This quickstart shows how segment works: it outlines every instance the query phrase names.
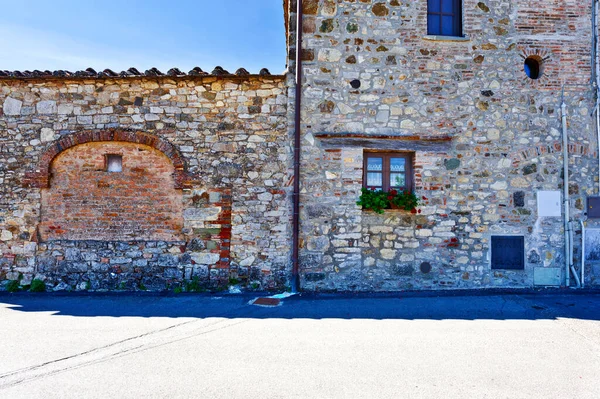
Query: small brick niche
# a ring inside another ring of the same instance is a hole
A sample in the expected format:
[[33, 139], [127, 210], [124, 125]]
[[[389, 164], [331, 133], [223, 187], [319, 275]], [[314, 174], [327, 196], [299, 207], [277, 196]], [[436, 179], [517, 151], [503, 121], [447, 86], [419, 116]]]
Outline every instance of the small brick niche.
[[51, 163], [49, 188], [42, 188], [42, 201], [40, 233], [42, 240], [90, 240], [113, 241], [141, 240], [150, 241], [177, 241], [182, 239], [183, 215], [182, 191], [175, 188], [174, 167], [170, 159], [155, 148], [140, 144], [125, 142], [92, 142], [74, 146], [62, 152]]
[[114, 173], [118, 173], [122, 172], [122, 164], [123, 162], [122, 155], [114, 154], [107, 154], [105, 155], [105, 159], [106, 171], [109, 172]]

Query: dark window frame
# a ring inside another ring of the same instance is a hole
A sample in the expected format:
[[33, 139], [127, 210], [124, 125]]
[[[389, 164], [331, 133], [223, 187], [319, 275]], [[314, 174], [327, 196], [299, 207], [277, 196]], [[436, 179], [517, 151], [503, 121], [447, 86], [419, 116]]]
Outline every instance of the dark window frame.
[[[427, 5], [427, 34], [430, 35], [445, 36], [462, 37], [462, 0], [452, 0], [452, 13], [443, 12], [442, 7], [442, 0], [428, 0]], [[452, 34], [442, 34], [442, 21], [444, 16], [453, 18], [452, 25]], [[434, 31], [430, 31], [429, 24], [430, 16], [433, 15], [439, 16], [440, 22], [438, 29]], [[431, 4], [436, 3], [439, 8], [439, 12], [429, 11], [432, 9]]]
[[[367, 186], [368, 160], [370, 158], [383, 158], [382, 175], [382, 185], [381, 189], [386, 192], [392, 189], [413, 191], [413, 168], [414, 152], [364, 151], [363, 156], [363, 188], [370, 188], [374, 186]], [[405, 186], [401, 187], [393, 186], [389, 186], [391, 169], [390, 164], [390, 158], [405, 158]]]

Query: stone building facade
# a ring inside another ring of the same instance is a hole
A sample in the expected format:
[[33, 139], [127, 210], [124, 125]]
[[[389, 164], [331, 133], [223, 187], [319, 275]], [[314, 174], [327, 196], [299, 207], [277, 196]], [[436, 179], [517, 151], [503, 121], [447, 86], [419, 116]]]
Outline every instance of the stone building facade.
[[[592, 3], [569, 0], [538, 2], [519, 0], [462, 0], [462, 23], [460, 37], [428, 34], [428, 7], [436, 1], [307, 0], [303, 1], [302, 168], [301, 281], [307, 290], [385, 290], [530, 286], [564, 283], [564, 237], [561, 217], [539, 217], [536, 200], [538, 191], [562, 191], [561, 103], [564, 97], [568, 113], [571, 214], [574, 219], [583, 219], [587, 196], [598, 194], [598, 148], [595, 129], [595, 89], [592, 84]], [[364, 157], [380, 151], [411, 155], [414, 192], [421, 200], [416, 214], [401, 210], [387, 210], [381, 215], [355, 205], [366, 177]], [[492, 269], [492, 238], [522, 237], [523, 269]], [[523, 71], [526, 59], [537, 61], [542, 76], [533, 80]], [[600, 269], [588, 268], [586, 283], [598, 283]], [[289, 31], [295, 36], [295, 12], [292, 4]], [[295, 56], [295, 41], [290, 39], [290, 64]], [[581, 255], [575, 248], [575, 264]]]
[[[565, 285], [564, 225], [561, 217], [543, 217], [538, 207], [540, 192], [560, 192], [563, 187], [562, 103], [567, 104], [570, 214], [575, 220], [584, 219], [588, 196], [598, 195], [598, 145], [596, 137], [592, 5], [570, 0], [543, 3], [520, 0], [453, 1], [461, 15], [458, 35], [431, 34], [430, 1], [303, 0], [301, 112], [299, 276], [300, 288], [308, 291], [376, 291]], [[283, 289], [290, 286], [292, 272], [293, 152], [295, 100], [296, 0], [283, 1], [288, 41], [288, 73], [284, 75], [229, 73], [217, 67], [210, 75], [196, 69], [187, 74], [175, 69], [163, 74], [158, 70], [113, 72], [0, 72], [0, 288], [15, 280], [25, 287], [34, 279], [44, 280], [48, 289], [99, 290], [220, 289], [239, 282], [249, 289]], [[403, 179], [420, 200], [414, 211], [387, 209], [380, 214], [356, 205], [368, 177], [369, 159], [403, 159]], [[521, 267], [505, 268], [492, 258], [508, 248], [499, 244], [506, 237], [522, 259]], [[592, 261], [585, 275], [586, 284], [600, 283], [600, 270]], [[581, 258], [580, 230], [575, 230], [574, 264]], [[590, 260], [600, 260], [600, 251], [591, 250]], [[585, 226], [598, 227], [593, 218]]]
[[[48, 288], [90, 290], [139, 289], [157, 290], [194, 288], [221, 289], [235, 280], [260, 289], [282, 288], [287, 283], [289, 271], [289, 140], [287, 136], [287, 87], [283, 76], [232, 74], [212, 73], [157, 75], [129, 73], [119, 77], [87, 72], [83, 76], [11, 78], [0, 80], [0, 102], [3, 106], [0, 122], [0, 233], [0, 281], [20, 280], [26, 286], [35, 278], [45, 281]], [[110, 157], [117, 162], [117, 171], [109, 171]]]

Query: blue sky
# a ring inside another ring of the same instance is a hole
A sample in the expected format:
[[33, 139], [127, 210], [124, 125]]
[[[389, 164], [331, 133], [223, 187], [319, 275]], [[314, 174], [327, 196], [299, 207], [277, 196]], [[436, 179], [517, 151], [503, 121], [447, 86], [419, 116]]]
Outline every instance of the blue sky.
[[233, 72], [241, 66], [254, 73], [266, 66], [273, 74], [283, 72], [285, 65], [285, 39], [282, 0], [173, 0], [169, 1], [147, 0], [16, 0], [0, 0], [0, 70], [78, 70], [92, 67], [97, 70], [109, 68], [118, 72], [133, 66], [143, 71], [154, 66], [164, 72], [173, 67], [177, 67], [186, 72], [196, 66], [210, 72], [217, 64]]

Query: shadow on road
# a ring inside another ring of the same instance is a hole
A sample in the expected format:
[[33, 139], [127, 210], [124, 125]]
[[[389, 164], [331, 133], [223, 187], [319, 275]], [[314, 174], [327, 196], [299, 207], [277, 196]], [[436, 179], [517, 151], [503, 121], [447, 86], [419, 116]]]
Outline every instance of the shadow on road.
[[255, 296], [235, 295], [216, 296], [196, 295], [158, 296], [128, 294], [112, 295], [18, 295], [0, 294], [0, 309], [21, 312], [49, 312], [56, 316], [95, 317], [124, 317], [209, 318], [254, 318], [261, 319], [272, 318], [295, 319], [370, 319], [383, 320], [388, 319], [473, 320], [482, 319], [505, 320], [531, 320], [565, 318], [573, 318], [589, 320], [600, 320], [600, 293], [592, 293], [584, 295], [557, 294], [501, 295], [481, 295], [406, 297], [401, 294], [383, 297], [335, 295], [303, 295], [287, 298], [277, 307], [261, 307], [248, 305]]

